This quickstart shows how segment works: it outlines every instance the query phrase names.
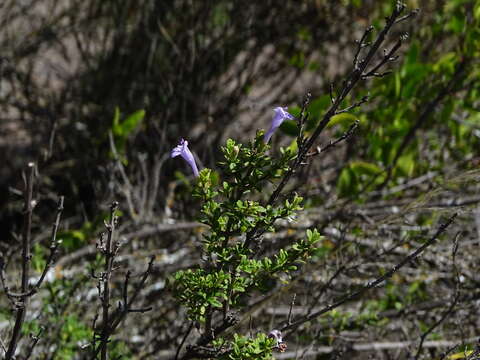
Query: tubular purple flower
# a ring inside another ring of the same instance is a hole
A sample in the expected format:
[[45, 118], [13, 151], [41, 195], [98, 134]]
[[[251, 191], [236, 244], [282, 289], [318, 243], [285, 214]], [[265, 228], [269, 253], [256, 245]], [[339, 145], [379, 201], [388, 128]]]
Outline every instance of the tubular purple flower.
[[281, 352], [285, 352], [286, 348], [287, 350], [287, 345], [283, 340], [281, 331], [274, 329], [268, 335], [268, 337], [274, 339], [276, 343], [273, 348]]
[[193, 155], [189, 149], [188, 146], [188, 141], [181, 139], [179, 145], [172, 149], [171, 154], [171, 159], [180, 155], [190, 166], [192, 169], [195, 176], [197, 177], [199, 176], [199, 172]]
[[264, 137], [264, 143], [268, 143], [271, 137], [277, 128], [282, 124], [285, 119], [294, 120], [295, 118], [294, 116], [287, 112], [287, 107], [278, 107], [274, 108], [274, 113], [275, 113], [273, 117], [270, 129], [267, 132]]

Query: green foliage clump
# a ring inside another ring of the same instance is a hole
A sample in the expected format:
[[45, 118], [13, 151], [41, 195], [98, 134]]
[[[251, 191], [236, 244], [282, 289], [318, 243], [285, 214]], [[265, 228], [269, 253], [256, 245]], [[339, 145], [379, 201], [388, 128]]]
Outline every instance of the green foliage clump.
[[[289, 170], [289, 164], [297, 155], [291, 150], [282, 150], [279, 158], [273, 158], [268, 154], [269, 146], [263, 142], [263, 132], [258, 132], [254, 141], [247, 145], [239, 144], [230, 139], [222, 150], [224, 159], [220, 164], [224, 179], [219, 180], [219, 175], [208, 169], [202, 169], [194, 190], [194, 196], [203, 202], [200, 219], [208, 228], [203, 238], [203, 253], [204, 265], [198, 268], [179, 271], [174, 276], [172, 287], [175, 295], [179, 302], [186, 307], [190, 319], [204, 325], [207, 334], [210, 330], [211, 320], [215, 312], [225, 312], [242, 306], [242, 297], [255, 291], [269, 291], [271, 280], [281, 274], [288, 274], [297, 269], [298, 264], [306, 260], [316, 252], [315, 244], [322, 238], [317, 230], [307, 230], [305, 238], [299, 239], [284, 248], [258, 256], [257, 251], [261, 248], [260, 239], [265, 233], [274, 231], [276, 221], [280, 219], [290, 220], [301, 208], [302, 198], [295, 194], [278, 205], [269, 204], [261, 205], [257, 199], [268, 182], [273, 182]], [[226, 358], [233, 359], [270, 359], [271, 343], [264, 335], [251, 340], [236, 335], [230, 345], [231, 349]]]
[[[274, 339], [268, 337], [264, 334], [261, 333], [252, 339], [235, 334], [233, 340], [230, 345], [232, 347], [221, 353], [217, 358], [220, 360], [267, 360], [272, 359], [272, 349], [274, 345]], [[215, 343], [223, 345], [225, 341], [220, 338]]]

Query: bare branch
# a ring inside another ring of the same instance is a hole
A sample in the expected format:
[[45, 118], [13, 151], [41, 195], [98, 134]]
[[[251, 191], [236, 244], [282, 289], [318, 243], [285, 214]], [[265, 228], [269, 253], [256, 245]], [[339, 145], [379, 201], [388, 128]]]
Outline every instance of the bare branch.
[[378, 70], [384, 65], [389, 62], [392, 62], [398, 59], [398, 56], [394, 56], [394, 55], [399, 48], [400, 48], [402, 44], [402, 40], [406, 38], [405, 34], [404, 36], [397, 40], [397, 41], [390, 51], [388, 51], [384, 50], [384, 56], [383, 58], [373, 69], [362, 75], [362, 78], [365, 79], [371, 77], [383, 77], [391, 73], [391, 71], [389, 71], [382, 73], [378, 73]]
[[420, 13], [420, 9], [418, 8], [411, 10], [407, 15], [406, 15], [397, 19], [396, 22], [397, 23], [399, 23], [408, 19], [416, 16]]
[[[358, 42], [358, 46], [357, 50], [355, 54], [353, 63], [355, 68], [358, 69], [360, 64], [358, 58], [360, 53], [363, 48], [370, 46], [370, 43], [366, 43], [364, 42], [369, 35], [373, 32], [374, 28], [373, 26], [369, 26], [365, 31], [361, 38]], [[331, 95], [332, 102], [333, 104], [334, 100], [334, 99]]]
[[[119, 325], [124, 319], [128, 313], [133, 312], [143, 312], [151, 310], [151, 308], [139, 309], [133, 309], [131, 308], [133, 304], [143, 288], [145, 284], [153, 269], [153, 264], [156, 257], [152, 256], [148, 264], [146, 272], [143, 272], [141, 280], [135, 285], [133, 293], [127, 301], [127, 303], [118, 308], [115, 313], [109, 316], [107, 325], [103, 324], [104, 329], [101, 335], [100, 339], [100, 343], [98, 347], [92, 344], [93, 348], [93, 357], [94, 359], [103, 348], [102, 342], [105, 342], [114, 332]], [[124, 301], [126, 298], [125, 289], [123, 295]]]

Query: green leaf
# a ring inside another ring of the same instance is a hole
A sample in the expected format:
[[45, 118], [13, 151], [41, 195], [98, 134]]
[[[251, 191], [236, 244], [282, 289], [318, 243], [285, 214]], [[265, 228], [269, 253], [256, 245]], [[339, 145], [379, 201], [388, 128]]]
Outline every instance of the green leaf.
[[145, 110], [139, 110], [129, 115], [126, 119], [116, 126], [114, 124], [113, 131], [114, 135], [122, 137], [126, 137], [132, 133], [137, 127], [144, 118], [145, 114]]
[[397, 167], [403, 174], [407, 176], [411, 176], [413, 174], [415, 167], [414, 153], [410, 153], [405, 155], [404, 155], [399, 158], [397, 163]]
[[353, 189], [354, 183], [353, 175], [351, 170], [349, 167], [345, 167], [347, 168], [342, 169], [337, 183], [337, 187], [340, 194], [344, 196], [349, 194], [351, 193]]
[[457, 34], [462, 32], [465, 26], [465, 22], [466, 18], [465, 19], [464, 15], [461, 15], [453, 17], [447, 25], [449, 29], [451, 29], [454, 33], [458, 33]]
[[355, 161], [350, 163], [350, 166], [353, 172], [360, 175], [363, 174], [372, 175], [376, 175], [382, 171], [377, 165], [363, 161]]
[[474, 8], [474, 16], [477, 21], [480, 21], [480, 2], [477, 2]]
[[209, 304], [210, 304], [214, 307], [221, 308], [222, 306], [222, 304], [215, 298], [209, 298], [208, 300]]
[[119, 125], [120, 115], [120, 110], [118, 106], [116, 106], [114, 111], [114, 115], [112, 124], [112, 128], [114, 129]]
[[357, 117], [349, 113], [342, 113], [332, 117], [330, 121], [327, 126], [327, 128], [329, 128], [339, 124], [345, 126], [351, 125], [353, 123], [357, 120]]

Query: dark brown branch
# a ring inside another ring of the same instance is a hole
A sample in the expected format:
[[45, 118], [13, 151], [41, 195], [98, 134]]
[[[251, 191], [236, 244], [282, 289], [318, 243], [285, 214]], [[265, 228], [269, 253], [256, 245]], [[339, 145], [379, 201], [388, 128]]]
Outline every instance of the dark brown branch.
[[334, 84], [332, 83], [330, 83], [329, 90], [330, 99], [332, 104], [335, 102], [334, 91]]
[[401, 46], [402, 44], [402, 38], [401, 38], [397, 40], [397, 41], [390, 51], [385, 51], [384, 54], [385, 52], [383, 59], [371, 70], [366, 73], [367, 74], [362, 75], [362, 78], [365, 79], [369, 77], [382, 77], [392, 72], [378, 73], [379, 69], [387, 63], [390, 62], [394, 61], [399, 57], [394, 55]]
[[[139, 309], [132, 309], [133, 304], [143, 288], [148, 278], [152, 271], [155, 258], [153, 255], [150, 259], [147, 269], [142, 275], [141, 280], [135, 285], [134, 290], [131, 296], [127, 301], [127, 302], [117, 309], [116, 312], [109, 317], [109, 321], [106, 327], [103, 323], [104, 330], [105, 332], [101, 334], [100, 342], [104, 341], [104, 339], [108, 339], [114, 332], [119, 325], [124, 319], [128, 313], [133, 312], [143, 312], [151, 310], [151, 308]], [[93, 346], [93, 351], [92, 358], [95, 359], [98, 354], [103, 348], [102, 342], [97, 347]], [[126, 299], [125, 290], [124, 291], [123, 298]]]
[[188, 329], [182, 339], [182, 340], [179, 345], [176, 352], [175, 356], [175, 360], [177, 360], [181, 350], [185, 342], [192, 330], [194, 325], [194, 322], [191, 322]]
[[[28, 290], [28, 285], [31, 257], [31, 231], [33, 207], [33, 186], [35, 171], [35, 163], [28, 163], [27, 172], [25, 180], [24, 201], [24, 222], [22, 236], [22, 263], [21, 286], [22, 293], [26, 293]], [[8, 360], [13, 359], [20, 336], [28, 304], [28, 297], [22, 297], [17, 306], [15, 323], [7, 352], [4, 359]]]
[[306, 95], [301, 108], [300, 114], [297, 120], [299, 131], [297, 138], [297, 146], [302, 147], [305, 140], [304, 135], [304, 129], [309, 115], [307, 111], [306, 111], [311, 99], [311, 93], [308, 92]]
[[335, 140], [331, 140], [326, 146], [322, 147], [318, 146], [315, 150], [311, 152], [306, 155], [308, 157], [314, 156], [327, 151], [334, 147], [339, 143], [351, 137], [357, 128], [358, 128], [359, 122], [357, 119], [349, 128], [344, 134]]
[[408, 19], [412, 17], [413, 17], [417, 16], [420, 11], [420, 9], [418, 8], [411, 11], [406, 15], [397, 19], [395, 23], [399, 23]]
[[187, 352], [180, 359], [185, 360], [201, 356], [201, 349], [211, 341], [219, 334], [223, 333], [227, 329], [236, 324], [238, 320], [234, 315], [230, 315], [217, 327], [213, 329], [213, 330], [210, 334], [206, 334], [199, 339], [198, 340], [195, 345], [187, 346]]
[[[374, 29], [374, 27], [373, 26], [369, 26], [365, 31], [361, 38], [358, 42], [358, 45], [357, 50], [355, 54], [353, 64], [354, 62], [354, 67], [357, 68], [359, 67], [359, 62], [358, 58], [362, 49], [368, 46], [370, 46], [370, 43], [365, 43], [366, 38], [371, 34]], [[332, 104], [335, 100], [332, 95], [331, 96]], [[332, 94], [332, 85], [330, 93]]]
[[106, 360], [108, 359], [108, 345], [110, 333], [109, 328], [109, 322], [110, 318], [109, 314], [110, 302], [110, 279], [111, 279], [113, 263], [115, 254], [114, 251], [114, 240], [113, 240], [117, 218], [116, 215], [116, 211], [118, 207], [118, 202], [114, 201], [111, 205], [110, 210], [110, 223], [105, 224], [108, 233], [104, 251], [105, 257], [104, 273], [102, 275], [103, 288], [102, 299], [102, 323], [103, 328], [100, 339], [101, 359]]
[[438, 237], [452, 224], [457, 215], [455, 212], [444, 224], [442, 224], [433, 236], [421, 246], [393, 267], [383, 275], [354, 292], [327, 306], [320, 310], [302, 318], [290, 324], [285, 325], [280, 331], [291, 330], [298, 328], [299, 326], [328, 312], [358, 297], [367, 291], [377, 286], [389, 278], [409, 262], [413, 260], [428, 247], [435, 242]]

